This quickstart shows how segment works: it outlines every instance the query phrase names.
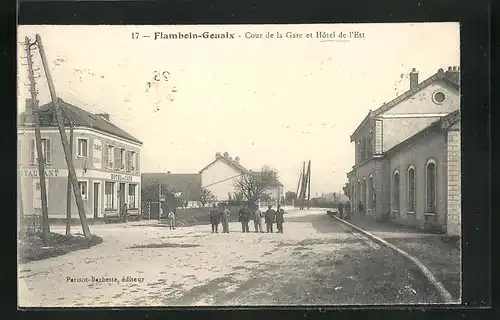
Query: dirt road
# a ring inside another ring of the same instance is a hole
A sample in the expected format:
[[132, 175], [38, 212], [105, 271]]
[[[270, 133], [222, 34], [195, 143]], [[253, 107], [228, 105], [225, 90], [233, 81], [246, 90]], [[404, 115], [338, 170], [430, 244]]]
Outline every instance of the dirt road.
[[[237, 224], [231, 224], [231, 234], [212, 234], [208, 225], [171, 229], [150, 223], [138, 222], [116, 225], [94, 225], [91, 231], [105, 240], [102, 244], [87, 250], [76, 251], [62, 256], [19, 265], [19, 307], [54, 307], [97, 306], [116, 307], [127, 306], [278, 305], [293, 304], [308, 305], [441, 303], [437, 293], [415, 268], [389, 249], [379, 246], [328, 217], [324, 211], [290, 211], [285, 217], [285, 232], [281, 234], [255, 233], [243, 234]], [[62, 232], [64, 227], [52, 227], [53, 231]]]

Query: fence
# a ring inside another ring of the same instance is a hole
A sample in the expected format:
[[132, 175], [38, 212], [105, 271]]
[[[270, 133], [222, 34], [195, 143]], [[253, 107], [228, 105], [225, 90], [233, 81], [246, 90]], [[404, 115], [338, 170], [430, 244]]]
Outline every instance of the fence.
[[43, 216], [34, 214], [35, 215], [23, 215], [20, 219], [20, 236], [32, 235], [38, 232], [42, 232], [42, 217]]

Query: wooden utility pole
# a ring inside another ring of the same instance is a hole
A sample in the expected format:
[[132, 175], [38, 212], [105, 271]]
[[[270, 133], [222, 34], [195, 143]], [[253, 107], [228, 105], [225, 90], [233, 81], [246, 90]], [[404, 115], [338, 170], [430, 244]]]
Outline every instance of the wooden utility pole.
[[307, 175], [308, 179], [307, 183], [308, 189], [308, 210], [310, 207], [310, 194], [311, 190], [310, 189], [311, 173], [311, 161], [309, 161], [308, 166], [308, 170]]
[[159, 196], [158, 197], [158, 220], [161, 220], [161, 190], [162, 192], [161, 184], [159, 184], [158, 187]]
[[51, 76], [41, 38], [38, 33], [36, 36], [36, 42], [38, 47], [50, 92], [52, 102], [54, 106], [57, 120], [58, 127], [62, 143], [70, 177], [71, 180], [82, 227], [83, 233], [86, 238], [90, 240], [91, 234], [86, 218], [83, 201], [78, 183], [72, 156], [65, 130], [61, 113], [61, 111], [55, 89]]
[[25, 40], [30, 86], [30, 90], [32, 102], [33, 118], [34, 122], [37, 157], [40, 181], [41, 200], [42, 210], [42, 221], [44, 241], [47, 246], [49, 242], [50, 229], [48, 219], [47, 192], [46, 194], [45, 162], [46, 160], [43, 153], [40, 126], [40, 122], [36, 89], [33, 69], [33, 65], [31, 52], [31, 48], [35, 43], [30, 43], [30, 39], [25, 36]]
[[[66, 225], [66, 235], [70, 235], [71, 233], [71, 211], [72, 207], [71, 200], [71, 178], [68, 170], [67, 185], [67, 205], [66, 220], [67, 218]], [[72, 153], [73, 149], [73, 125], [74, 124], [70, 123], [70, 139], [69, 143], [70, 147], [70, 152], [72, 159], [73, 157]]]
[[304, 192], [305, 181], [307, 181], [306, 173], [305, 168], [305, 161], [303, 162], [302, 173], [302, 179], [300, 193], [300, 209], [302, 210], [304, 207], [304, 198], [305, 190]]

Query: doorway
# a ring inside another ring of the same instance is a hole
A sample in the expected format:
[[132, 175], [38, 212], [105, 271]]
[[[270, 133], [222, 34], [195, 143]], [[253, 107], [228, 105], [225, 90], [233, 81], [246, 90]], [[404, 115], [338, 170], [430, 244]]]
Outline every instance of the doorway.
[[123, 209], [125, 202], [125, 183], [120, 183], [119, 186], [119, 210], [120, 214], [123, 214]]
[[94, 218], [98, 218], [101, 216], [100, 207], [100, 182], [94, 182], [93, 187], [93, 206]]

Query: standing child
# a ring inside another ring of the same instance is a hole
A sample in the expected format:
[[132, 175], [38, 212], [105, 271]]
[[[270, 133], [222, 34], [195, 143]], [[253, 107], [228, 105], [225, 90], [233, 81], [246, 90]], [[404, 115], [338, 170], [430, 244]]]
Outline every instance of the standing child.
[[168, 213], [168, 217], [169, 221], [170, 230], [174, 229], [175, 231], [175, 214], [173, 209], [170, 209]]

